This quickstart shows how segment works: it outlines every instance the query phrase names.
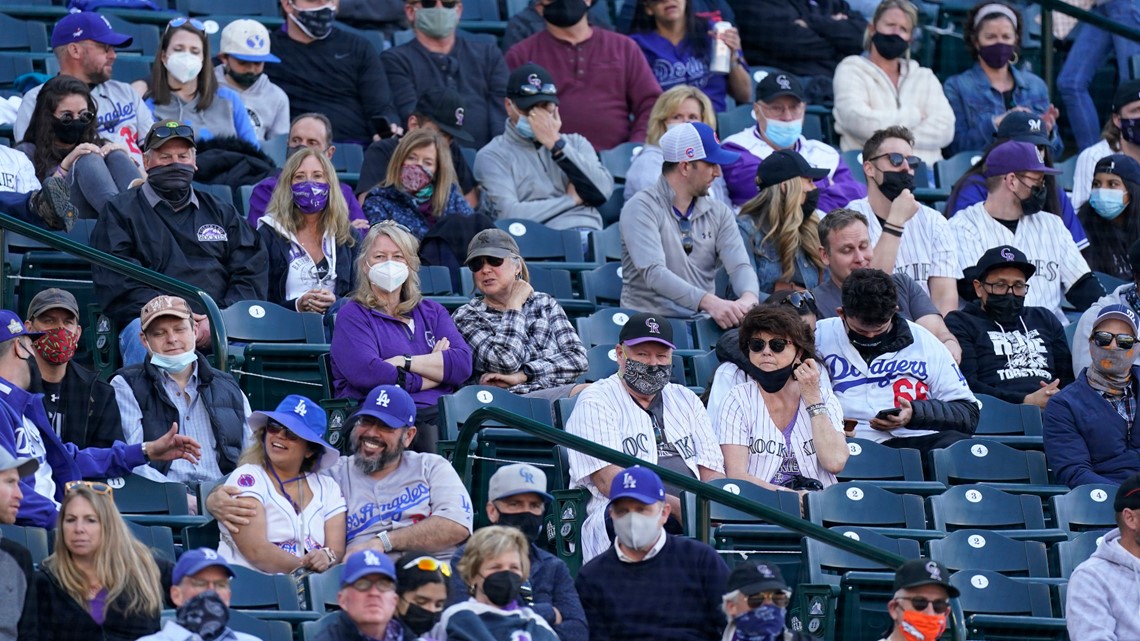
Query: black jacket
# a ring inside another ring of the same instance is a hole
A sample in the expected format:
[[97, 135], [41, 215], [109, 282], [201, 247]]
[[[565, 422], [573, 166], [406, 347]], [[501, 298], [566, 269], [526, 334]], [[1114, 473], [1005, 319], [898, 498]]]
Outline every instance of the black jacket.
[[[342, 611], [327, 615], [328, 621], [322, 620], [326, 625], [318, 631], [313, 641], [365, 641], [366, 637], [361, 633], [355, 623]], [[418, 637], [398, 619], [394, 619], [389, 625], [398, 627], [398, 634], [396, 638], [405, 641], [413, 641]]]
[[[863, 39], [868, 24], [860, 13], [852, 9], [845, 0], [730, 0], [740, 32], [749, 36], [741, 39], [745, 55], [750, 64], [775, 67], [800, 76], [833, 76], [836, 65], [846, 56], [863, 53]], [[833, 20], [831, 15], [844, 14], [848, 17], [843, 20]], [[797, 20], [807, 25], [796, 24]]]
[[[108, 448], [116, 441], [124, 441], [120, 414], [113, 388], [107, 383], [98, 379], [94, 372], [73, 361], [68, 364], [65, 375], [61, 382], [61, 396], [65, 405], [61, 408], [63, 413], [60, 437], [62, 441], [71, 443], [80, 449], [91, 447]], [[46, 394], [40, 377], [34, 376], [29, 392]]]
[[200, 141], [196, 148], [196, 165], [195, 180], [202, 183], [214, 185], [225, 185], [233, 189], [237, 189], [244, 185], [253, 185], [268, 177], [276, 175], [279, 171], [272, 159], [251, 143], [233, 136], [227, 136]]
[[[103, 626], [98, 625], [86, 609], [72, 598], [46, 568], [42, 568], [35, 573], [36, 602], [41, 638], [53, 641], [134, 641], [143, 636], [157, 632], [160, 627], [160, 617], [158, 613], [152, 616], [125, 615], [114, 602], [106, 604]], [[169, 579], [164, 581], [164, 593], [169, 593]], [[164, 577], [168, 577], [168, 573], [164, 572]]]
[[[296, 310], [296, 299], [285, 299], [285, 288], [289, 270], [289, 253], [291, 249], [291, 242], [269, 225], [262, 224], [257, 231], [268, 258], [268, 290], [266, 300], [291, 310]], [[356, 252], [359, 247], [359, 242], [352, 247], [337, 244], [335, 257], [336, 265], [336, 276], [332, 292], [339, 298], [348, 296], [355, 286], [355, 264]]]
[[1040, 390], [1040, 383], [1059, 379], [1062, 388], [1074, 380], [1071, 354], [1064, 328], [1053, 313], [1043, 307], [1024, 307], [1020, 321], [1014, 326], [1001, 326], [989, 317], [981, 307], [980, 302], [976, 301], [946, 315], [946, 324], [961, 345], [962, 353], [960, 368], [971, 390], [1017, 404], [1024, 402], [1024, 396]]

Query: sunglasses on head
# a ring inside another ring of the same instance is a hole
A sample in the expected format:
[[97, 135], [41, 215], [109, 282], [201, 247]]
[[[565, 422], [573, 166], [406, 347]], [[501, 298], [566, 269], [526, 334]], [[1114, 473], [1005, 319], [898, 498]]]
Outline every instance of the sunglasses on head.
[[482, 270], [485, 263], [491, 265], [494, 269], [502, 266], [506, 258], [500, 257], [487, 256], [485, 257], [477, 257], [468, 261], [468, 266], [472, 272], [477, 272]]
[[772, 354], [780, 354], [792, 342], [782, 338], [777, 338], [766, 341], [760, 338], [753, 338], [748, 341], [748, 347], [750, 352], [757, 353], [763, 352], [766, 347], [770, 347]]
[[114, 495], [111, 487], [105, 483], [79, 480], [68, 482], [65, 486], [65, 493], [70, 493], [80, 488], [84, 487], [97, 494], [110, 497]]
[[430, 572], [439, 571], [446, 577], [451, 577], [451, 570], [449, 564], [431, 557], [423, 556], [410, 561], [403, 566], [404, 570], [415, 568], [424, 571]]
[[265, 429], [266, 433], [272, 435], [277, 436], [279, 435], [286, 440], [293, 441], [300, 440], [300, 437], [283, 425], [272, 421], [266, 423]]
[[538, 87], [535, 86], [528, 83], [520, 86], [517, 93], [523, 96], [532, 96], [540, 94], [545, 95], [557, 95], [556, 85], [552, 84], [544, 84]]
[[148, 137], [157, 140], [161, 140], [175, 136], [187, 137], [193, 139], [194, 137], [194, 131], [190, 126], [184, 125], [179, 125], [174, 127], [162, 127], [152, 130]]
[[389, 219], [373, 224], [371, 228], [384, 227], [394, 227], [403, 231], [410, 234], [412, 233], [408, 227], [393, 220]]
[[95, 119], [95, 114], [87, 109], [76, 114], [69, 112], [65, 112], [57, 119], [64, 125], [68, 125], [77, 120], [84, 124], [88, 124]]
[[927, 607], [932, 605], [936, 614], [943, 614], [947, 612], [950, 606], [949, 601], [944, 599], [933, 600], [923, 597], [897, 597], [898, 599], [910, 601], [913, 608], [918, 611], [925, 611]]
[[169, 21], [167, 25], [167, 30], [172, 29], [176, 29], [188, 24], [195, 29], [202, 32], [207, 32], [206, 24], [194, 18], [184, 17], [178, 17]]
[[796, 292], [788, 296], [781, 302], [799, 310], [805, 309], [814, 310], [815, 306], [815, 299], [813, 294], [809, 291]]
[[1123, 350], [1131, 349], [1136, 343], [1137, 337], [1127, 334], [1114, 334], [1104, 331], [1097, 331], [1092, 334], [1092, 341], [1099, 347], [1107, 347], [1115, 340], [1118, 347]]
[[882, 158], [887, 158], [891, 166], [895, 168], [901, 167], [905, 161], [912, 169], [922, 163], [922, 159], [914, 155], [908, 156], [895, 152], [877, 155], [869, 159], [870, 163]]

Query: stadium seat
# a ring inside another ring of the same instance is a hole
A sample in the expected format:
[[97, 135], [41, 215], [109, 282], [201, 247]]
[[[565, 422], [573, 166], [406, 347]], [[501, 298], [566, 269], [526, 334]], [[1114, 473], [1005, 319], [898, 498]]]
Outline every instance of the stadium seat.
[[859, 482], [847, 482], [833, 485], [821, 491], [807, 493], [806, 501], [806, 515], [812, 522], [825, 527], [844, 525], [868, 527], [881, 534], [893, 537], [904, 537], [922, 541], [939, 537], [941, 533], [927, 530], [922, 498], [914, 495], [893, 493], [869, 483]]
[[604, 204], [598, 207], [598, 211], [602, 218], [602, 225], [611, 225], [619, 221], [620, 214], [625, 202], [625, 186], [622, 184], [615, 184], [610, 196]]
[[[617, 344], [621, 329], [631, 316], [639, 312], [629, 309], [617, 307], [601, 309], [587, 317], [581, 317], [575, 320], [580, 339], [586, 347], [605, 345], [613, 346]], [[680, 319], [668, 319], [673, 328], [673, 342], [677, 349], [692, 351], [694, 347], [691, 332], [687, 321]]]
[[[578, 398], [577, 396], [559, 399], [553, 404], [554, 412], [554, 427], [564, 430]], [[563, 487], [568, 487], [568, 485], [563, 485]]]
[[1068, 580], [1077, 566], [1089, 558], [1096, 549], [1107, 531], [1088, 531], [1080, 534], [1070, 540], [1058, 543], [1055, 547], [1058, 560], [1059, 576], [1063, 579]]
[[113, 496], [116, 506], [126, 519], [142, 525], [165, 525], [178, 532], [186, 527], [204, 523], [208, 517], [189, 515], [186, 484], [173, 482], [160, 482], [135, 474], [130, 474], [123, 477], [106, 479], [106, 483], [113, 489]]
[[338, 564], [321, 573], [313, 573], [304, 578], [306, 592], [308, 596], [309, 609], [322, 614], [338, 610], [337, 594], [344, 569], [344, 564]]
[[126, 519], [127, 525], [133, 536], [159, 556], [173, 563], [177, 557], [174, 545], [173, 533], [170, 527], [158, 525], [142, 525]]
[[220, 531], [217, 521], [209, 517], [204, 517], [210, 519], [203, 524], [184, 528], [182, 531], [182, 544], [184, 550], [190, 550], [205, 547], [217, 550], [220, 546]]
[[153, 58], [160, 48], [160, 31], [158, 25], [132, 23], [113, 14], [106, 13], [104, 16], [116, 32], [130, 35], [133, 40], [129, 46], [116, 46], [116, 54], [120, 57], [124, 54], [136, 54]]
[[195, 182], [191, 185], [195, 191], [201, 193], [207, 193], [216, 198], [224, 205], [235, 206], [234, 200], [234, 196], [232, 188], [224, 184], [208, 184]]
[[1020, 451], [987, 439], [973, 438], [957, 442], [946, 448], [933, 450], [930, 455], [935, 480], [949, 486], [976, 483], [983, 483], [1011, 493], [1036, 495], [1046, 497], [1067, 492], [1067, 487], [1049, 484], [1048, 471], [1044, 453], [1037, 451]]
[[47, 530], [42, 528], [27, 526], [20, 526], [9, 524], [0, 524], [0, 537], [7, 539], [23, 546], [28, 550], [33, 564], [37, 566], [49, 555], [49, 539]]
[[982, 158], [983, 151], [962, 151], [947, 159], [935, 163], [934, 168], [938, 188], [950, 190], [960, 177]]
[[325, 344], [286, 344], [258, 342], [247, 345], [243, 350], [244, 360], [240, 371], [235, 370], [234, 375], [240, 375], [239, 384], [249, 399], [252, 410], [273, 409], [289, 394], [299, 394], [315, 400], [324, 390], [324, 381], [319, 362], [320, 356], [328, 352], [329, 346]]
[[[271, 0], [174, 0], [174, 9], [183, 15], [201, 16], [242, 15], [246, 17], [273, 16], [277, 15], [277, 4]], [[219, 18], [219, 27], [224, 26]]]
[[30, 20], [21, 20], [5, 14], [0, 14], [0, 50], [9, 50], [36, 53], [49, 53], [49, 43], [47, 27], [46, 23]]
[[862, 151], [857, 149], [844, 152], [840, 156], [851, 171], [853, 177], [861, 183], [866, 184], [866, 177], [863, 170], [862, 157]]
[[1027, 494], [1010, 494], [985, 484], [952, 486], [941, 494], [928, 498], [933, 524], [936, 530], [948, 532], [964, 529], [978, 529], [999, 530], [1007, 536], [1020, 540], [1039, 540], [1046, 543], [1056, 543], [1068, 537], [1059, 529], [1046, 529], [1041, 498]]
[[123, 54], [117, 57], [112, 70], [112, 79], [128, 83], [143, 79], [149, 80], [154, 57], [141, 55], [135, 56]]
[[[615, 347], [611, 345], [598, 345], [587, 349], [588, 370], [577, 380], [581, 383], [592, 383], [611, 376], [618, 371], [618, 366]], [[671, 382], [682, 385], [688, 385], [683, 357], [675, 352], [672, 358], [672, 373]]]
[[702, 317], [690, 321], [693, 335], [695, 336], [695, 340], [694, 347], [699, 350], [711, 350], [715, 348], [725, 330], [721, 329], [712, 318]]
[[715, 350], [711, 350], [702, 354], [692, 357], [692, 370], [693, 382], [696, 386], [708, 389], [711, 385], [714, 376], [721, 363], [717, 357]]
[[230, 606], [231, 610], [240, 610], [255, 618], [294, 622], [317, 619], [320, 615], [315, 612], [300, 610], [297, 586], [290, 574], [266, 574], [250, 568], [234, 564], [232, 568], [234, 575], [231, 585], [232, 592]]
[[1054, 617], [1049, 586], [1041, 583], [1019, 581], [989, 570], [965, 570], [951, 575], [949, 582], [961, 592], [958, 602], [965, 617], [965, 624], [970, 638], [991, 641], [1061, 640], [1067, 638], [1064, 619]]
[[644, 143], [636, 142], [627, 142], [613, 148], [601, 151], [599, 155], [603, 165], [610, 173], [616, 181], [624, 182], [629, 169], [634, 159], [644, 148]]
[[950, 571], [983, 569], [998, 572], [1007, 576], [1050, 578], [1049, 563], [1044, 544], [1038, 541], [1014, 540], [998, 532], [976, 529], [964, 529], [949, 533], [945, 538], [929, 541], [930, 557], [943, 563]]
[[1086, 484], [1073, 489], [1065, 494], [1051, 497], [1050, 502], [1054, 519], [1058, 528], [1071, 533], [1108, 530], [1116, 527], [1116, 514], [1113, 508], [1113, 500], [1118, 487], [1110, 484]]
[[1078, 155], [1074, 154], [1066, 160], [1055, 164], [1053, 168], [1061, 170], [1062, 173], [1058, 176], [1058, 181], [1061, 188], [1068, 192], [1072, 192], [1074, 181], [1076, 164], [1078, 159]]
[[620, 262], [622, 258], [622, 250], [620, 224], [614, 223], [606, 226], [603, 230], [591, 232], [591, 240], [593, 244], [593, 255], [596, 261], [601, 263], [610, 262]]
[[1094, 277], [1098, 280], [1106, 292], [1113, 292], [1118, 288], [1129, 283], [1125, 280], [1109, 274], [1094, 271], [1093, 273]]
[[332, 160], [333, 165], [339, 174], [354, 174], [359, 175], [363, 162], [363, 149], [360, 145], [350, 144], [338, 145]]
[[[1011, 403], [986, 394], [975, 394], [981, 405], [980, 417], [974, 436], [980, 437], [1019, 449], [1042, 450], [1042, 425], [1041, 410], [1033, 405]], [[1076, 323], [1070, 323], [1075, 327]]]
[[288, 139], [288, 135], [277, 135], [261, 143], [262, 151], [274, 161], [277, 167], [283, 167], [285, 163], [287, 151]]
[[598, 307], [619, 307], [623, 283], [621, 274], [622, 266], [621, 262], [608, 262], [593, 270], [582, 272], [581, 276], [584, 298]]
[[[493, 406], [548, 425], [552, 424], [552, 413], [549, 401], [539, 398], [526, 398], [497, 387], [477, 385], [469, 385], [461, 388], [454, 393], [442, 396], [439, 400], [439, 441], [454, 441], [458, 436], [463, 422], [476, 410], [483, 407]], [[485, 425], [502, 427], [500, 423], [490, 422]]]
[[464, 268], [459, 270], [462, 280], [460, 291], [456, 291], [451, 272], [448, 267], [440, 265], [421, 265], [418, 273], [420, 280], [420, 288], [423, 295], [446, 308], [450, 312], [454, 312], [457, 308], [470, 301], [473, 294], [474, 288], [470, 280], [470, 270]]
[[323, 318], [320, 314], [309, 312], [297, 312], [269, 302], [268, 301], [238, 301], [221, 312], [227, 335], [231, 341], [270, 343], [296, 343], [325, 344]]
[[16, 78], [33, 72], [33, 58], [21, 54], [13, 55], [6, 52], [0, 52], [0, 86], [7, 87], [11, 87]]
[[573, 271], [581, 271], [594, 268], [597, 264], [585, 262], [580, 232], [573, 230], [557, 230], [533, 221], [522, 219], [501, 219], [495, 222], [497, 227], [506, 231], [514, 238], [519, 247], [521, 255], [529, 262], [542, 262], [545, 268], [561, 268]]
[[293, 630], [289, 622], [283, 621], [258, 619], [236, 610], [230, 610], [228, 626], [235, 631], [248, 634], [262, 641], [293, 641]]
[[716, 113], [716, 129], [719, 139], [724, 140], [730, 136], [755, 126], [756, 121], [752, 103], [738, 106], [730, 111]]
[[926, 481], [924, 477], [920, 452], [909, 448], [893, 448], [866, 439], [852, 438], [847, 440], [849, 456], [844, 468], [836, 477], [840, 482], [859, 481], [872, 484], [896, 493], [926, 496], [941, 493], [945, 488], [944, 484], [935, 481]]

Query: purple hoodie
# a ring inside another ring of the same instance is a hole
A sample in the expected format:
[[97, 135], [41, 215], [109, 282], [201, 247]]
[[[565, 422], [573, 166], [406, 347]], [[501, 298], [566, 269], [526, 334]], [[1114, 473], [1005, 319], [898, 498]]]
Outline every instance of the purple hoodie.
[[425, 299], [412, 312], [414, 331], [407, 324], [379, 311], [366, 308], [355, 300], [347, 302], [337, 314], [330, 352], [332, 364], [333, 388], [336, 397], [362, 399], [378, 384], [396, 385], [398, 369], [384, 360], [397, 356], [430, 354], [437, 340], [446, 337], [451, 347], [442, 352], [444, 361], [444, 379], [437, 387], [422, 390], [424, 379], [418, 374], [408, 372], [404, 388], [408, 391], [418, 407], [434, 407], [441, 396], [455, 392], [472, 374], [472, 353], [446, 310], [436, 302]]

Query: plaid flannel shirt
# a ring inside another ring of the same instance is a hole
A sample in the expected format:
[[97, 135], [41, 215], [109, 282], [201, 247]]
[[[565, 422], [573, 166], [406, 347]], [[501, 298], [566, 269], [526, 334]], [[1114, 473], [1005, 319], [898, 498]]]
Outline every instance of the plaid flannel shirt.
[[459, 331], [471, 347], [473, 356], [473, 383], [477, 383], [483, 373], [512, 374], [521, 371], [526, 373], [528, 381], [508, 389], [513, 393], [521, 394], [571, 383], [588, 369], [587, 351], [562, 308], [552, 296], [536, 291], [525, 302], [521, 311], [513, 310], [501, 311], [489, 308], [482, 298], [474, 298], [455, 312], [453, 319]]

